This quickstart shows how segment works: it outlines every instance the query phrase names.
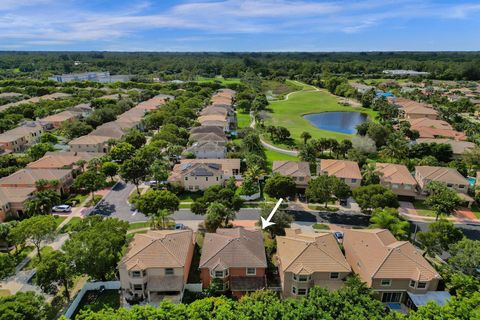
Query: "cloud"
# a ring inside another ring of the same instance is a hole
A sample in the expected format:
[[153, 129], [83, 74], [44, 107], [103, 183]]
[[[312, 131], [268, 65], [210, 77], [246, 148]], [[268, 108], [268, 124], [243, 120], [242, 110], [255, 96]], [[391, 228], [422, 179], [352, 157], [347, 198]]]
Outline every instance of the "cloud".
[[126, 7], [122, 1], [106, 0], [92, 0], [87, 3], [74, 0], [66, 0], [61, 2], [54, 0], [0, 0], [0, 41], [4, 39], [15, 40], [26, 46], [61, 46], [70, 43], [102, 42], [106, 47], [119, 45], [125, 47], [133, 40], [140, 43], [146, 32], [154, 31], [166, 38], [173, 38], [169, 31], [178, 31], [182, 33], [176, 42], [192, 42], [211, 41], [217, 36], [217, 41], [230, 40], [239, 34], [254, 35], [281, 35], [327, 33], [353, 34], [376, 28], [390, 21], [399, 21], [405, 24], [414, 19], [422, 18], [445, 19], [466, 19], [480, 11], [480, 5], [459, 1], [450, 3], [433, 1], [403, 0], [363, 0], [354, 2], [345, 0], [318, 1], [310, 0], [196, 0], [159, 8], [156, 1], [130, 1]]

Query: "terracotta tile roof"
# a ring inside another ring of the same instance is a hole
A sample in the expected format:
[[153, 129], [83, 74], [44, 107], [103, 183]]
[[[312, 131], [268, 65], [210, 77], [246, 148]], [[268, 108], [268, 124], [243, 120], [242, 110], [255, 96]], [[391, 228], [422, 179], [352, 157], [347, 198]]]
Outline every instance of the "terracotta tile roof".
[[198, 117], [198, 122], [201, 123], [209, 121], [216, 121], [227, 122], [226, 117], [226, 115], [212, 114], [210, 115], [206, 115]]
[[219, 152], [224, 151], [222, 152], [226, 153], [226, 148], [225, 143], [221, 142], [203, 141], [199, 141], [201, 142], [197, 142], [193, 143], [191, 147], [190, 147], [185, 151], [189, 152], [193, 152], [194, 153], [202, 151], [202, 152], [206, 152], [210, 151], [211, 152], [216, 151], [214, 152]]
[[425, 103], [421, 103], [413, 100], [402, 98], [397, 97], [395, 98], [390, 98], [388, 99], [390, 103], [393, 103], [403, 109], [406, 114], [417, 114], [434, 115], [438, 115], [438, 112], [430, 105]]
[[320, 169], [322, 173], [326, 173], [330, 176], [335, 176], [339, 178], [358, 179], [362, 178], [360, 170], [357, 163], [353, 161], [343, 160], [322, 159], [320, 162]]
[[[371, 278], [382, 279], [412, 279], [418, 281], [429, 281], [436, 278], [440, 278], [440, 276], [436, 271], [416, 249], [409, 241], [397, 241], [389, 231], [384, 229], [368, 229], [362, 230], [346, 229], [344, 233], [344, 246], [346, 251], [351, 249], [351, 255], [355, 260], [350, 262], [354, 270], [359, 268], [367, 275]], [[349, 251], [346, 256], [350, 255]]]
[[203, 141], [222, 142], [227, 142], [228, 140], [224, 132], [222, 135], [215, 133], [211, 132], [213, 133], [195, 133], [190, 135], [189, 139], [192, 141]]
[[113, 139], [118, 139], [122, 138], [126, 131], [121, 127], [119, 123], [112, 122], [108, 122], [99, 126], [93, 131], [88, 134], [88, 136], [96, 136], [107, 137]]
[[445, 167], [427, 166], [416, 166], [415, 169], [418, 174], [425, 180], [426, 179], [430, 181], [436, 181], [440, 182], [464, 185], [468, 186], [469, 184], [468, 180], [461, 175], [456, 169], [452, 168]]
[[184, 177], [188, 175], [193, 176], [211, 176], [220, 174], [229, 175], [236, 169], [240, 171], [240, 159], [182, 159], [180, 164], [176, 164], [172, 170], [170, 175], [168, 179], [169, 182], [181, 181]]
[[88, 161], [94, 158], [100, 157], [104, 155], [103, 153], [79, 152], [49, 152], [37, 161], [32, 162], [27, 165], [27, 168], [36, 169], [58, 169], [70, 167], [70, 168], [74, 166], [76, 162], [80, 160], [84, 160]]
[[36, 190], [36, 188], [30, 187], [24, 188], [4, 187], [0, 187], [0, 202], [3, 206], [4, 205], [8, 203], [22, 203], [30, 198], [32, 195]]
[[199, 127], [195, 127], [190, 130], [190, 134], [196, 134], [203, 133], [201, 134], [209, 133], [213, 133], [223, 137], [225, 135], [223, 127], [219, 126], [215, 127], [216, 126], [197, 126]]
[[417, 183], [413, 176], [411, 174], [408, 169], [405, 165], [386, 163], [376, 163], [376, 169], [380, 174], [380, 180], [391, 183], [397, 184], [416, 185]]
[[441, 120], [436, 120], [425, 118], [420, 118], [416, 119], [409, 119], [408, 121], [410, 124], [412, 129], [416, 129], [418, 127], [429, 127], [433, 128], [444, 129], [453, 130], [453, 128], [448, 122]]
[[4, 185], [17, 184], [27, 184], [34, 185], [36, 181], [43, 179], [48, 180], [60, 180], [66, 177], [71, 174], [71, 170], [67, 169], [22, 169], [6, 177], [0, 179], [0, 186]]
[[10, 130], [4, 132], [0, 134], [0, 142], [11, 142], [16, 140], [20, 138], [29, 136], [30, 134], [34, 132], [38, 132], [39, 130], [43, 130], [43, 127], [41, 123], [37, 122], [30, 122], [28, 123]]
[[207, 268], [212, 269], [220, 265], [224, 268], [251, 267], [267, 268], [267, 263], [261, 230], [250, 230], [243, 228], [234, 228], [230, 229], [217, 229], [217, 233], [206, 233], [203, 245], [199, 268]]
[[134, 238], [129, 245], [127, 250], [124, 256], [120, 262], [118, 267], [124, 267], [128, 270], [139, 270], [151, 268], [167, 268], [184, 267], [187, 263], [187, 259], [190, 248], [194, 241], [193, 230], [166, 230], [156, 231], [150, 230], [143, 234], [135, 234]]
[[463, 154], [467, 151], [474, 148], [475, 144], [471, 142], [465, 141], [461, 141], [449, 139], [441, 138], [418, 138], [415, 143], [428, 143], [447, 144], [451, 146], [453, 153], [454, 154], [458, 155]]
[[272, 171], [275, 173], [278, 173], [285, 176], [304, 177], [310, 177], [311, 175], [310, 170], [310, 166], [308, 162], [283, 161], [273, 161], [273, 167]]
[[281, 272], [292, 272], [296, 274], [311, 274], [315, 272], [350, 272], [351, 269], [341, 251], [336, 240], [331, 233], [325, 233], [303, 232], [299, 229], [286, 229], [286, 236], [277, 236], [277, 257], [280, 263]]
[[417, 127], [416, 129], [419, 133], [420, 138], [429, 138], [446, 137], [462, 141], [467, 140], [467, 137], [465, 133], [456, 131], [454, 130], [442, 129], [426, 127]]
[[105, 143], [111, 139], [113, 138], [106, 136], [85, 135], [74, 139], [69, 142], [69, 145], [77, 145], [92, 144], [96, 144]]
[[78, 113], [71, 111], [66, 110], [59, 113], [48, 116], [44, 118], [40, 119], [40, 121], [45, 122], [62, 122], [67, 121], [71, 119], [74, 119], [79, 117]]
[[223, 118], [226, 118], [228, 114], [228, 110], [224, 108], [220, 107], [217, 107], [211, 106], [203, 109], [200, 113], [201, 116], [217, 115]]

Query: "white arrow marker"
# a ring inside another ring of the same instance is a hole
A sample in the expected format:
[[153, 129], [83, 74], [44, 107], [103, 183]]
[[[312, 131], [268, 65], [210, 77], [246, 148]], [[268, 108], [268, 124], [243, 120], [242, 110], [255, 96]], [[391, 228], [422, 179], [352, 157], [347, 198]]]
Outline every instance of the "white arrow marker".
[[273, 216], [279, 207], [281, 203], [283, 200], [284, 199], [280, 198], [271, 212], [267, 218], [268, 219], [263, 219], [265, 218], [261, 217], [262, 225], [262, 229], [266, 229], [265, 228], [275, 224], [276, 223], [270, 222]]

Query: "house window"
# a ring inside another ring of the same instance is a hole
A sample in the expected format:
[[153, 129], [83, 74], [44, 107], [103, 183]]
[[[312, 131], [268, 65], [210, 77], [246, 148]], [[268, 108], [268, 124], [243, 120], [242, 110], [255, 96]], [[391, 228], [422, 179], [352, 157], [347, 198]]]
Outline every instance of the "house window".
[[223, 278], [224, 276], [224, 272], [222, 271], [214, 271], [214, 277], [217, 278]]
[[302, 282], [308, 282], [306, 281], [310, 280], [310, 276], [306, 275], [301, 275], [293, 274], [293, 278], [295, 281]]
[[418, 282], [417, 287], [419, 289], [425, 289], [427, 287], [427, 283], [425, 282]]
[[356, 183], [357, 181], [357, 179], [351, 179], [352, 184], [353, 183]]
[[134, 284], [133, 286], [133, 290], [143, 290], [142, 285], [140, 284]]
[[165, 271], [165, 275], [173, 275], [174, 273], [174, 269], [172, 268], [166, 268]]
[[454, 185], [450, 183], [449, 184], [448, 182], [447, 187], [452, 187]]
[[309, 289], [303, 288], [299, 288], [297, 294], [297, 295], [304, 296], [307, 294], [308, 290]]
[[208, 181], [208, 177], [207, 178], [206, 176], [205, 181]]
[[256, 268], [247, 267], [246, 270], [246, 275], [256, 275]]
[[219, 181], [219, 177], [216, 177], [216, 181]]
[[142, 277], [141, 276], [141, 272], [139, 271], [132, 271], [131, 273], [131, 277], [136, 278]]
[[397, 184], [392, 184], [392, 189], [398, 189], [399, 187], [399, 185]]
[[185, 177], [185, 181], [188, 181], [188, 177]]
[[298, 177], [299, 182], [300, 181], [304, 181], [304, 177]]
[[410, 185], [404, 185], [404, 189], [407, 190], [411, 190], [412, 188], [412, 186]]
[[416, 282], [417, 281], [411, 280], [410, 279], [410, 284], [408, 285], [412, 288], [415, 288]]
[[381, 286], [391, 286], [391, 280], [389, 279], [382, 279], [381, 282]]
[[338, 279], [339, 277], [339, 273], [337, 272], [334, 272], [330, 273], [330, 278], [333, 279]]
[[462, 185], [457, 186], [461, 189], [462, 189], [466, 186]]
[[292, 287], [292, 294], [296, 294], [297, 292], [297, 288], [296, 287]]

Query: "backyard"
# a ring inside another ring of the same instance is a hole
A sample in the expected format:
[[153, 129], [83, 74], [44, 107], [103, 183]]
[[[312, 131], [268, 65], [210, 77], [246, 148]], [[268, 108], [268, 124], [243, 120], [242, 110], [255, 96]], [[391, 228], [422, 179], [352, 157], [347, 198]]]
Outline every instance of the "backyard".
[[290, 94], [287, 100], [271, 101], [269, 106], [271, 110], [271, 117], [266, 120], [266, 124], [286, 127], [291, 132], [291, 136], [298, 144], [302, 141], [300, 137], [302, 132], [307, 131], [311, 134], [313, 138], [333, 138], [338, 140], [347, 139], [352, 135], [319, 129], [315, 127], [307, 120], [302, 116], [309, 114], [324, 112], [342, 111], [361, 112], [368, 114], [371, 118], [375, 118], [375, 111], [359, 107], [343, 106], [338, 102], [336, 97], [324, 90], [314, 90], [313, 86], [304, 85], [302, 91], [298, 91]]
[[75, 313], [72, 317], [72, 319], [75, 319], [76, 315], [80, 313], [82, 310], [86, 310], [99, 311], [107, 308], [118, 309], [120, 306], [120, 295], [118, 290], [106, 290], [101, 293], [97, 291], [92, 290], [87, 292], [83, 297]]

